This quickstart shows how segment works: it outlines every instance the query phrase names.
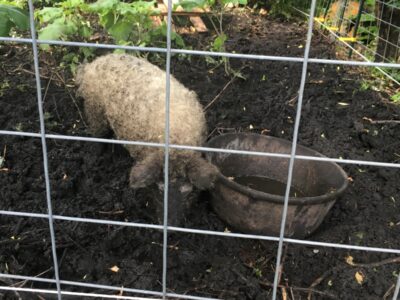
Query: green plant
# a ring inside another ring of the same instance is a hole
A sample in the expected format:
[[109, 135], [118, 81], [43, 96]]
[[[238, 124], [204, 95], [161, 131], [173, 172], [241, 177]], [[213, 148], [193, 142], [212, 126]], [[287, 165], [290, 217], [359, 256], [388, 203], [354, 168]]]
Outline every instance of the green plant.
[[365, 91], [370, 89], [371, 85], [372, 84], [368, 81], [364, 80], [361, 81], [360, 91]]
[[261, 278], [263, 277], [262, 270], [258, 268], [255, 267], [253, 270], [253, 271], [257, 278]]
[[99, 22], [115, 40], [119, 44], [125, 44], [131, 41], [135, 41], [134, 44], [139, 45], [143, 45], [147, 43], [149, 38], [148, 34], [148, 30], [153, 25], [150, 16], [155, 14], [153, 7], [154, 7], [154, 1], [136, 1], [128, 3], [117, 0], [99, 0], [88, 6], [88, 11], [98, 14], [99, 18]]
[[29, 30], [29, 16], [28, 12], [20, 7], [18, 7], [18, 3], [10, 2], [0, 1], [0, 36], [9, 36], [11, 29], [16, 28], [20, 30]]
[[[83, 0], [66, 0], [62, 2], [56, 3], [54, 7], [45, 7], [37, 11], [36, 16], [40, 24], [39, 34], [38, 36], [39, 40], [56, 40], [65, 39], [74, 36], [79, 36], [84, 38], [88, 38], [92, 32], [89, 21], [86, 20], [83, 14], [84, 11], [87, 6]], [[39, 46], [43, 49], [48, 49], [51, 47], [47, 44], [42, 44]]]
[[[305, 12], [309, 11], [311, 5], [311, 1], [309, 0], [273, 0], [271, 4], [272, 4], [270, 14], [276, 16], [284, 17], [286, 19], [290, 19], [298, 15], [298, 12], [294, 9], [292, 8], [296, 8], [300, 10]], [[322, 7], [322, 1], [318, 1], [316, 10], [319, 11]]]
[[65, 51], [65, 53], [63, 56], [61, 66], [69, 66], [70, 69], [73, 74], [75, 73], [76, 69], [82, 60], [87, 60], [93, 57], [94, 57], [94, 48], [86, 47], [80, 47], [76, 49], [78, 50], [72, 49], [68, 49], [66, 48], [61, 51]]
[[[81, 39], [85, 40], [91, 36], [92, 32], [91, 25], [85, 12], [87, 9], [87, 5], [84, 0], [65, 0], [60, 2], [56, 2], [46, 1], [54, 6], [46, 6], [36, 11], [35, 17], [39, 23], [39, 29], [38, 40], [64, 40], [69, 39], [74, 40]], [[71, 48], [63, 57], [63, 61], [60, 65], [68, 65], [73, 73], [74, 73], [77, 66], [82, 59], [87, 59], [93, 56], [94, 50], [93, 48], [81, 47], [76, 50]], [[40, 44], [41, 49], [46, 50], [50, 50], [50, 45], [46, 44]], [[61, 48], [61, 53], [66, 49]]]
[[391, 100], [395, 103], [400, 103], [400, 92], [399, 92], [395, 93], [395, 94], [391, 96]]
[[[210, 50], [214, 52], [226, 52], [225, 44], [228, 38], [226, 34], [223, 29], [223, 24], [224, 14], [227, 7], [230, 6], [246, 5], [248, 0], [220, 0], [220, 2], [215, 2], [215, 0], [183, 0], [178, 3], [186, 10], [190, 10], [196, 7], [213, 6], [213, 11], [212, 15], [207, 15], [210, 21], [214, 28], [216, 35], [210, 46]], [[228, 75], [234, 75], [235, 77], [239, 77], [244, 78], [240, 73], [232, 69], [230, 65], [228, 57], [219, 57], [217, 58], [209, 56], [206, 56], [206, 62], [215, 66], [224, 65], [225, 73]], [[214, 19], [216, 19], [218, 23], [214, 22]]]
[[10, 88], [10, 85], [8, 80], [6, 80], [0, 83], [0, 96], [1, 98], [4, 94], [6, 90]]
[[[98, 15], [100, 25], [113, 37], [117, 44], [144, 46], [160, 46], [165, 45], [167, 32], [167, 25], [164, 21], [160, 26], [155, 27], [153, 23], [152, 17], [160, 14], [160, 12], [154, 8], [156, 1], [134, 1], [129, 3], [118, 0], [100, 0], [88, 6], [88, 11]], [[183, 39], [176, 33], [172, 31], [171, 40], [177, 45], [183, 48], [184, 44]]]

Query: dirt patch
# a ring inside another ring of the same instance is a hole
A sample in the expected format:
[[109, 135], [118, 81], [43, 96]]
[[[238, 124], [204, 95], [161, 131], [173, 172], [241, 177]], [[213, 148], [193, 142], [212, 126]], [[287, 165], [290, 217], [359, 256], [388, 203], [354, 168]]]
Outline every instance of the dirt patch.
[[[330, 157], [395, 162], [400, 159], [400, 126], [394, 123], [374, 124], [364, 119], [389, 120], [400, 118], [400, 109], [389, 102], [386, 93], [361, 89], [361, 78], [357, 69], [325, 65], [310, 64], [308, 74], [298, 143], [312, 148]], [[172, 63], [172, 73], [189, 88], [197, 92], [204, 106], [220, 94], [207, 111], [207, 120], [211, 137], [227, 132], [252, 131], [292, 140], [298, 87], [300, 83], [301, 63], [294, 63], [236, 59], [229, 60], [232, 68], [240, 71], [246, 80], [236, 78], [220, 93], [233, 78], [225, 75], [223, 66], [207, 65], [205, 58], [193, 56], [188, 60], [174, 55]], [[117, 145], [49, 139], [48, 144], [49, 169], [54, 213], [61, 215], [149, 223], [158, 223], [151, 202], [151, 192], [144, 190], [135, 192], [128, 188], [128, 173], [133, 160], [122, 146]], [[169, 237], [168, 288], [171, 292], [228, 299], [267, 299], [271, 294], [277, 243], [187, 234], [170, 233]], [[55, 221], [57, 249], [61, 279], [161, 291], [162, 237], [159, 231], [113, 226]], [[313, 299], [383, 299], [391, 297], [399, 270], [398, 261], [393, 255], [291, 245], [285, 247], [283, 260], [284, 264], [279, 293], [304, 300], [310, 292]], [[319, 241], [400, 249], [399, 171], [394, 169], [349, 165], [342, 165], [353, 181], [345, 194], [335, 205], [319, 229], [310, 239]], [[44, 213], [46, 206], [40, 138], [0, 136], [0, 154], [6, 147], [6, 160], [0, 172], [0, 209]], [[0, 90], [0, 129], [7, 130], [39, 131], [35, 84], [29, 46], [1, 46], [0, 83], [8, 82]], [[53, 277], [50, 239], [46, 219], [29, 219], [1, 216], [0, 221], [0, 273]], [[306, 30], [303, 24], [284, 23], [268, 18], [241, 15], [233, 16], [228, 29], [227, 50], [242, 53], [295, 56], [302, 56]], [[68, 72], [60, 71], [52, 59], [44, 54], [41, 58], [41, 70], [47, 133], [89, 136], [82, 113], [81, 99], [75, 97]], [[209, 204], [210, 195], [204, 192], [185, 223], [185, 227], [221, 231], [229, 227], [216, 216]], [[335, 58], [335, 49], [317, 34], [313, 39], [311, 56], [323, 58]], [[187, 37], [187, 43], [199, 48], [210, 43], [210, 36]], [[4, 299], [16, 299], [15, 294], [1, 292]], [[358, 266], [345, 263], [350, 255]], [[9, 285], [15, 282], [1, 279], [1, 284]], [[117, 273], [110, 270], [114, 265], [120, 267]], [[35, 287], [50, 287], [42, 283]]]

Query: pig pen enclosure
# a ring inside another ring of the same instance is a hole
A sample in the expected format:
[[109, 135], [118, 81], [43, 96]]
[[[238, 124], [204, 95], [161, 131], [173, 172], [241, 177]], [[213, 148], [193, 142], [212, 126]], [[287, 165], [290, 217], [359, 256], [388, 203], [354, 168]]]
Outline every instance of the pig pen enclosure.
[[[149, 53], [148, 59], [171, 74], [186, 87], [196, 92], [205, 110], [209, 138], [231, 132], [250, 132], [282, 138], [313, 149], [325, 155], [323, 160], [338, 162], [348, 174], [349, 188], [337, 201], [317, 231], [305, 239], [287, 238], [283, 232], [277, 236], [250, 235], [238, 232], [220, 219], [210, 205], [211, 193], [202, 191], [181, 227], [172, 227], [157, 218], [150, 188], [134, 190], [129, 187], [129, 170], [134, 161], [122, 144], [139, 142], [101, 139], [90, 134], [83, 109], [83, 100], [77, 96], [71, 68], [60, 65], [63, 54], [78, 53], [78, 46], [88, 46], [99, 56], [119, 48], [103, 35], [84, 44], [51, 40], [52, 50], [40, 49], [36, 37], [0, 38], [0, 252], [0, 299], [322, 299], [398, 299], [400, 283], [400, 126], [400, 106], [390, 99], [397, 87], [373, 78], [370, 71], [374, 66], [400, 69], [400, 64], [350, 61], [311, 19], [287, 20], [247, 9], [234, 9], [226, 14], [224, 48], [209, 49], [210, 44], [216, 45], [212, 30], [182, 34], [186, 49], [167, 42], [166, 48], [123, 46], [128, 53]], [[293, 162], [298, 158], [293, 150], [288, 159]], [[167, 30], [171, 27], [172, 16], [168, 13]], [[176, 41], [174, 34], [167, 34], [167, 41]], [[312, 16], [317, 1], [310, 2]], [[167, 142], [160, 147], [175, 147]]]

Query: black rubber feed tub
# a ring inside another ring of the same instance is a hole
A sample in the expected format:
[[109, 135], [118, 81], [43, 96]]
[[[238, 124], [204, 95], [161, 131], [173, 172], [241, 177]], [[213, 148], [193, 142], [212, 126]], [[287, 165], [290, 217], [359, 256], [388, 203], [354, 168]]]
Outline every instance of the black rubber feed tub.
[[[212, 206], [219, 216], [234, 228], [247, 233], [261, 234], [279, 236], [284, 200], [284, 187], [280, 195], [263, 191], [259, 188], [255, 189], [237, 182], [236, 179], [243, 178], [266, 178], [283, 186], [287, 181], [289, 158], [285, 158], [223, 153], [216, 153], [208, 152], [206, 158], [220, 168], [221, 173], [212, 191]], [[285, 237], [301, 238], [306, 237], [316, 230], [337, 199], [346, 189], [348, 185], [348, 176], [340, 166], [332, 162], [328, 162], [296, 159], [294, 164], [292, 184], [291, 189], [299, 192], [290, 197], [285, 231]], [[255, 134], [237, 133], [239, 134], [227, 134], [216, 137], [208, 142], [208, 147], [217, 148], [287, 154], [291, 152], [291, 142], [277, 138]], [[295, 154], [299, 155], [323, 157], [323, 155], [313, 150], [299, 145]]]

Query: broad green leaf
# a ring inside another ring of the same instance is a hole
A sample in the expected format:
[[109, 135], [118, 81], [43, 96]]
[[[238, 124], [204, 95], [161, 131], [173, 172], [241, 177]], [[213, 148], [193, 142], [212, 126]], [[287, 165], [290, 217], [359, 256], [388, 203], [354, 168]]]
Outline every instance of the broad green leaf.
[[132, 5], [129, 4], [131, 3], [120, 3], [116, 8], [116, 10], [119, 14], [124, 15], [130, 14], [134, 15], [138, 13], [138, 10]]
[[38, 11], [37, 16], [40, 20], [43, 23], [47, 23], [59, 18], [63, 15], [63, 9], [58, 7], [44, 7], [44, 8]]
[[118, 54], [125, 54], [126, 52], [126, 50], [122, 49], [115, 49], [113, 52], [113, 53]]
[[111, 10], [120, 3], [119, 0], [98, 0], [98, 1], [88, 6], [88, 9], [94, 12], [107, 12]]
[[[43, 28], [39, 31], [39, 37], [38, 35], [39, 40], [60, 40], [62, 37], [70, 35], [76, 33], [78, 28], [77, 27], [72, 21], [68, 20], [67, 21], [60, 19], [59, 19], [55, 22], [50, 24]], [[49, 49], [49, 45], [47, 44], [41, 44], [41, 48], [47, 50], [45, 49]]]
[[153, 13], [154, 2], [140, 1], [135, 1], [131, 3], [120, 3], [116, 8], [118, 12], [119, 13], [123, 15], [129, 15], [127, 14], [135, 15], [139, 15], [143, 14], [145, 15], [149, 15]]
[[207, 6], [211, 6], [210, 7], [215, 5], [216, 1], [217, 0], [206, 0]]
[[214, 42], [212, 47], [214, 51], [223, 51], [223, 47], [225, 43], [226, 39], [227, 41], [227, 37], [223, 32], [222, 34], [215, 38]]
[[62, 6], [68, 8], [75, 8], [80, 7], [83, 3], [84, 5], [84, 1], [82, 0], [67, 0], [63, 2]]
[[64, 25], [64, 29], [62, 33], [64, 35], [70, 35], [78, 33], [78, 27], [74, 20], [68, 19], [66, 19], [63, 23], [61, 19], [59, 23]]
[[400, 92], [398, 93], [397, 93], [391, 96], [391, 100], [396, 103], [400, 103]]
[[[39, 31], [38, 39], [41, 40], [58, 40], [60, 39], [62, 34], [63, 28], [62, 24], [52, 23], [43, 28]], [[45, 50], [47, 50], [51, 47], [47, 44], [40, 44], [40, 47]]]
[[194, 9], [195, 8], [204, 7], [207, 3], [207, 1], [205, 0], [181, 0], [183, 1], [178, 1], [180, 2], [176, 4], [182, 6], [184, 10], [186, 10], [190, 11]]
[[85, 58], [87, 58], [93, 56], [94, 54], [95, 49], [94, 48], [86, 47], [81, 47], [79, 48], [80, 52], [82, 52]]
[[0, 0], [0, 4], [12, 5], [13, 6], [18, 7], [22, 9], [27, 7], [27, 0]]
[[182, 48], [186, 46], [185, 45], [184, 41], [180, 35], [173, 31], [171, 33], [171, 38], [174, 42], [175, 40], [176, 45]]
[[109, 30], [108, 30], [112, 37], [117, 41], [124, 41], [128, 40], [129, 36], [132, 31], [133, 27], [133, 24], [129, 22], [117, 22], [117, 23], [110, 27]]
[[113, 12], [111, 11], [105, 14], [101, 14], [100, 17], [100, 24], [106, 28], [107, 30], [114, 25], [115, 18]]
[[28, 12], [15, 6], [4, 4], [0, 4], [0, 11], [3, 12], [7, 13], [8, 17], [19, 29], [23, 30], [27, 30], [29, 27], [29, 16]]
[[85, 24], [80, 26], [79, 25], [78, 34], [81, 36], [85, 38], [91, 37], [90, 36], [92, 33], [92, 31], [90, 27]]
[[369, 14], [362, 14], [361, 17], [360, 21], [362, 22], [375, 21], [376, 19], [377, 18], [373, 15]]
[[222, 4], [224, 5], [231, 4], [236, 5], [240, 4], [245, 5], [247, 4], [247, 0], [222, 0]]
[[154, 7], [155, 1], [135, 1], [131, 3], [131, 6], [135, 7], [136, 9], [143, 10], [152, 10]]
[[8, 17], [8, 15], [6, 12], [0, 11], [0, 36], [5, 37], [5, 36], [9, 36], [9, 33], [13, 25], [13, 24]]

